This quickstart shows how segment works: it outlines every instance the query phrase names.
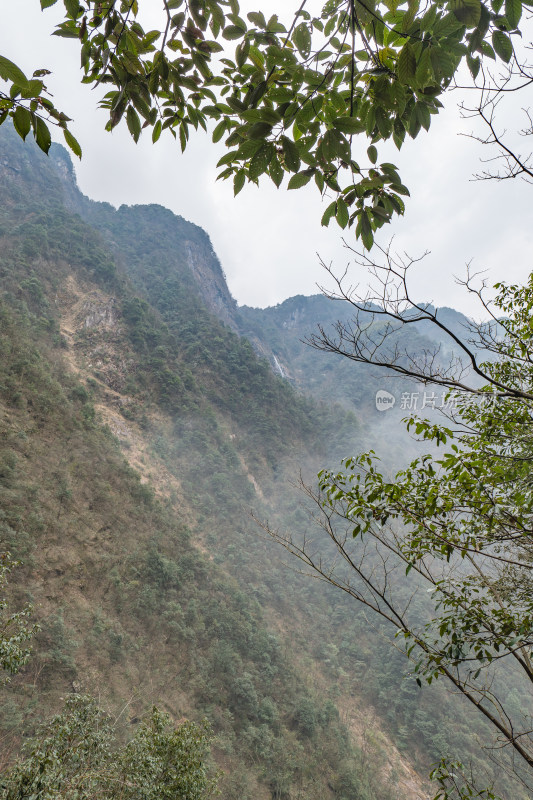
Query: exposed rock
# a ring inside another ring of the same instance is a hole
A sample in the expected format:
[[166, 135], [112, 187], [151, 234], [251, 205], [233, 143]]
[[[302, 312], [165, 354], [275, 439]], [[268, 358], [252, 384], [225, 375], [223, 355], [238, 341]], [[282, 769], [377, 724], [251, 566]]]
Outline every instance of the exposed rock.
[[232, 329], [238, 332], [238, 328], [235, 318], [237, 305], [228, 288], [223, 270], [217, 257], [208, 239], [204, 246], [189, 242], [185, 244], [186, 249], [187, 263], [196, 280], [199, 292], [208, 309]]
[[83, 305], [81, 311], [85, 316], [83, 322], [83, 328], [89, 328], [100, 327], [115, 328], [117, 324], [119, 316], [115, 298], [112, 297], [106, 300], [102, 300], [98, 298], [89, 298]]
[[297, 308], [290, 313], [287, 319], [282, 322], [282, 327], [286, 329], [292, 329], [296, 327], [303, 320], [305, 316], [305, 310], [302, 308]]

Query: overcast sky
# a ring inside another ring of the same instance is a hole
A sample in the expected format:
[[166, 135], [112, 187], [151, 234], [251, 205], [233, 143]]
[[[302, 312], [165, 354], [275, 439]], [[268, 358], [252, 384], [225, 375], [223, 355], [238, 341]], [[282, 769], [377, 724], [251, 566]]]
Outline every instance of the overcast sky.
[[[276, 190], [266, 177], [258, 188], [248, 185], [235, 200], [230, 182], [215, 182], [217, 171], [215, 166], [221, 152], [203, 132], [194, 138], [185, 156], [169, 134], [153, 146], [149, 135], [144, 134], [136, 146], [126, 130], [104, 131], [106, 114], [95, 109], [101, 90], [80, 85], [79, 52], [76, 42], [50, 36], [62, 4], [41, 13], [39, 0], [1, 0], [0, 52], [29, 72], [44, 66], [54, 71], [47, 82], [58, 107], [75, 119], [71, 126], [83, 149], [83, 161], [75, 163], [80, 189], [91, 198], [119, 204], [159, 203], [206, 229], [226, 273], [230, 289], [240, 304], [263, 306], [275, 304], [292, 295], [316, 293], [316, 283], [328, 285], [316, 253], [340, 272], [353, 260], [343, 246], [341, 229], [333, 222], [328, 230], [319, 226], [324, 207], [317, 191], [310, 186], [298, 191]], [[472, 182], [471, 176], [479, 167], [479, 156], [489, 156], [479, 145], [458, 134], [470, 132], [472, 123], [461, 121], [457, 108], [458, 97], [451, 96], [443, 117], [433, 124], [429, 134], [421, 133], [415, 142], [409, 141], [399, 155], [392, 147], [385, 159], [395, 161], [412, 193], [403, 221], [382, 231], [378, 241], [385, 246], [394, 232], [394, 249], [416, 256], [429, 249], [430, 254], [413, 273], [412, 284], [416, 298], [454, 307], [476, 316], [476, 305], [454, 281], [454, 275], [464, 276], [466, 262], [472, 261], [474, 269], [487, 271], [488, 280], [523, 281], [531, 270], [531, 204], [533, 189], [522, 181]], [[293, 2], [269, 0], [258, 5], [264, 10], [277, 7], [292, 8]], [[528, 98], [521, 95], [515, 116], [521, 125], [520, 106], [528, 106]], [[143, 0], [155, 15], [160, 0]], [[353, 272], [350, 280], [365, 282], [365, 274]], [[355, 244], [352, 232], [346, 232], [346, 240]], [[513, 125], [507, 111], [506, 126]], [[368, 143], [360, 140], [363, 153]]]

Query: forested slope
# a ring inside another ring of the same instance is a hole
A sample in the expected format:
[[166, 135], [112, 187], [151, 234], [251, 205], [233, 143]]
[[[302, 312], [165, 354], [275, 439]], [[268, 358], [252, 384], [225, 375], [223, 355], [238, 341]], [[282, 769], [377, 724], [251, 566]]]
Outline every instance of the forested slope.
[[114, 208], [85, 200], [77, 191], [65, 152], [57, 148], [49, 160], [4, 129], [0, 141], [1, 408], [1, 546], [23, 562], [13, 577], [11, 603], [16, 607], [30, 599], [41, 627], [29, 665], [0, 694], [3, 760], [8, 761], [39, 720], [58, 708], [66, 691], [88, 691], [118, 712], [127, 733], [153, 701], [176, 717], [208, 718], [214, 730], [213, 758], [222, 770], [221, 795], [229, 800], [261, 797], [354, 800], [422, 797], [424, 791], [413, 764], [423, 773], [443, 749], [471, 747], [470, 716], [444, 701], [437, 717], [434, 696], [403, 677], [401, 656], [390, 658], [387, 631], [369, 629], [364, 615], [333, 592], [287, 569], [273, 544], [263, 538], [248, 512], [303, 533], [311, 524], [293, 483], [301, 470], [310, 481], [319, 468], [360, 447], [364, 430], [351, 412], [306, 400], [259, 359], [249, 341], [237, 335], [238, 316], [205, 233], [158, 207]]
[[[313, 679], [299, 668], [306, 651], [304, 630], [296, 647], [286, 651], [284, 615], [293, 605], [281, 564], [276, 565], [245, 510], [253, 505], [262, 512], [277, 479], [291, 472], [299, 452], [325, 454], [327, 433], [338, 420], [300, 398], [257, 359], [251, 347], [208, 313], [191, 284], [178, 287], [172, 303], [181, 327], [174, 331], [145, 297], [137, 295], [116, 254], [102, 236], [65, 207], [62, 185], [52, 164], [2, 131], [1, 279], [2, 283], [2, 547], [24, 562], [14, 575], [12, 605], [32, 600], [40, 627], [29, 666], [3, 692], [1, 721], [7, 753], [47, 715], [58, 708], [65, 690], [96, 692], [116, 711], [126, 704], [125, 722], [133, 722], [155, 701], [176, 717], [208, 717], [215, 731], [214, 756], [226, 775], [220, 781], [224, 797], [293, 796], [299, 791], [313, 797], [378, 796], [385, 789], [364, 765], [316, 665]], [[144, 211], [146, 230], [151, 229], [154, 209]], [[320, 764], [316, 760], [316, 742], [322, 742]], [[124, 454], [139, 468], [134, 472]], [[346, 431], [355, 420], [345, 419]]]

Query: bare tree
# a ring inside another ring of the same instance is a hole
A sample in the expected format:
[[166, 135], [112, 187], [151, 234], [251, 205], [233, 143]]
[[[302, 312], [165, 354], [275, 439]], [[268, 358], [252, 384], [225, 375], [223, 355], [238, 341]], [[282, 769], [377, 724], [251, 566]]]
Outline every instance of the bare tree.
[[[444, 678], [492, 725], [497, 739], [487, 745], [506, 750], [527, 792], [533, 791], [533, 605], [531, 565], [533, 558], [533, 496], [531, 474], [533, 455], [533, 286], [496, 286], [492, 299], [480, 277], [468, 273], [463, 285], [476, 295], [488, 320], [480, 324], [467, 323], [462, 333], [444, 322], [438, 309], [414, 301], [409, 291], [408, 270], [416, 259], [394, 256], [389, 249], [381, 251], [381, 263], [362, 252], [355, 255], [371, 276], [371, 287], [362, 293], [358, 286], [347, 285], [347, 272], [338, 277], [326, 266], [337, 287], [326, 295], [349, 302], [355, 311], [352, 322], [337, 322], [330, 331], [323, 327], [308, 340], [313, 347], [449, 390], [457, 405], [443, 420], [410, 418], [406, 426], [434, 448], [434, 454], [421, 456], [390, 478], [381, 471], [378, 457], [371, 451], [344, 460], [341, 470], [320, 472], [318, 490], [302, 484], [320, 535], [309, 535], [302, 540], [264, 525], [265, 531], [301, 562], [308, 573], [335, 586], [393, 625], [419, 682]], [[490, 789], [474, 790], [471, 776], [459, 777], [445, 760], [434, 772], [444, 798], [494, 797]], [[420, 325], [432, 325], [446, 344], [417, 353], [401, 343], [401, 330]], [[525, 699], [519, 713], [509, 700], [510, 685]], [[426, 597], [422, 617], [418, 599]]]

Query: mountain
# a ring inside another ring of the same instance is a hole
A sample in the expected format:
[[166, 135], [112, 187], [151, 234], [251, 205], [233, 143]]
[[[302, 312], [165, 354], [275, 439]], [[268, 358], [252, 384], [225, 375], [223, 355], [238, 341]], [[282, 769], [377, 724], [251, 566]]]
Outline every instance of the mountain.
[[[336, 300], [320, 294], [311, 296], [295, 296], [274, 307], [260, 309], [243, 306], [238, 309], [238, 323], [240, 332], [251, 340], [259, 351], [271, 360], [273, 369], [289, 380], [301, 391], [328, 402], [333, 400], [355, 411], [359, 410], [366, 419], [376, 408], [374, 400], [377, 388], [395, 385], [382, 374], [378, 375], [375, 367], [350, 361], [344, 357], [312, 348], [308, 342], [322, 328], [331, 335], [339, 322], [345, 326], [353, 324], [357, 315], [360, 324], [365, 325], [372, 323], [372, 311], [358, 312], [347, 300]], [[407, 343], [413, 353], [441, 348], [441, 357], [444, 361], [451, 350], [452, 340], [429, 323], [421, 322], [410, 326], [408, 331], [398, 330], [394, 340], [402, 349]], [[461, 314], [451, 309], [441, 308], [436, 311], [440, 320], [462, 339], [466, 339], [469, 320]], [[403, 381], [401, 387], [413, 386]]]
[[[428, 386], [330, 352], [310, 346], [311, 339], [321, 330], [334, 339], [339, 323], [346, 330], [352, 327], [357, 331], [358, 325], [371, 326], [377, 340], [384, 323], [379, 316], [374, 319], [371, 311], [358, 313], [349, 302], [330, 298], [324, 295], [293, 297], [274, 307], [262, 309], [243, 306], [238, 309], [238, 330], [252, 342], [256, 351], [268, 360], [274, 372], [282, 376], [300, 393], [326, 403], [333, 403], [356, 415], [361, 424], [359, 450], [374, 449], [389, 469], [398, 469], [420, 454], [420, 446], [406, 430], [401, 420], [412, 412], [428, 416], [436, 415], [434, 409], [449, 407], [446, 390]], [[429, 354], [436, 354], [442, 364], [447, 365], [457, 352], [450, 337], [428, 322], [421, 322], [403, 328], [399, 325], [384, 347], [398, 352], [419, 354], [421, 362]], [[464, 342], [470, 337], [468, 319], [452, 309], [440, 308], [437, 312], [439, 319]]]
[[[392, 631], [370, 628], [363, 612], [331, 589], [295, 572], [249, 514], [304, 536], [312, 528], [304, 497], [293, 484], [300, 473], [311, 484], [318, 469], [363, 446], [368, 431], [347, 404], [313, 399], [297, 369], [310, 372], [303, 352], [292, 361], [293, 384], [275, 373], [255, 349], [273, 350], [285, 364], [297, 340], [269, 340], [264, 330], [243, 337], [245, 310], [238, 309], [228, 290], [221, 266], [204, 231], [158, 206], [114, 208], [82, 197], [64, 149], [54, 146], [48, 159], [4, 126], [0, 130], [0, 503], [0, 546], [22, 562], [13, 575], [9, 604], [16, 609], [30, 600], [40, 626], [29, 665], [0, 692], [1, 770], [42, 720], [59, 709], [66, 692], [89, 692], [113, 712], [125, 738], [153, 702], [178, 718], [208, 719], [214, 732], [212, 751], [224, 800], [264, 799], [411, 800], [427, 796], [424, 779], [429, 763], [450, 748], [480, 757], [471, 738], [472, 718], [461, 705], [445, 706], [443, 690], [420, 690], [406, 674], [401, 655], [389, 650]], [[360, 378], [362, 399], [372, 393]]]

